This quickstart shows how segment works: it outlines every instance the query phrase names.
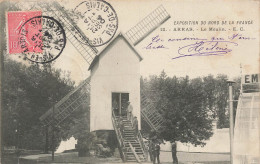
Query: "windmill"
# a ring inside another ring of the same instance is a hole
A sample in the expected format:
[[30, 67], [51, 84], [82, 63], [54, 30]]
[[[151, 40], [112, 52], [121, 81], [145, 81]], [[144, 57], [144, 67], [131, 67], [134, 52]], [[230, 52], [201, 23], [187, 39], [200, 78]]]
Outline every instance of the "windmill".
[[[53, 17], [59, 21], [63, 25], [67, 38], [76, 49], [83, 57], [89, 65], [91, 64], [94, 59], [98, 54], [97, 49], [93, 47], [88, 44], [89, 39], [85, 35], [76, 24], [69, 16], [59, 3], [55, 2], [49, 4], [44, 2], [39, 4], [43, 10], [43, 14], [49, 16]], [[43, 115], [40, 118], [40, 120], [44, 126], [54, 125], [58, 125], [83, 103], [86, 102], [90, 88], [89, 77], [56, 104]], [[133, 48], [135, 46], [139, 43], [159, 26], [170, 18], [170, 16], [167, 12], [162, 5], [161, 5], [123, 35], [124, 35], [131, 44]], [[126, 140], [122, 134], [117, 126], [117, 118], [113, 116], [113, 123], [121, 149], [120, 150], [123, 155], [123, 161], [130, 161], [134, 160], [141, 161], [147, 159], [144, 152], [144, 145], [142, 141], [142, 137], [139, 132], [136, 140], [138, 140], [138, 143], [133, 143], [130, 141], [125, 142]], [[142, 105], [141, 114], [142, 118], [146, 121], [151, 128], [157, 131], [163, 126], [164, 122], [162, 117], [155, 108], [154, 106], [144, 93], [141, 93], [141, 107]], [[131, 152], [125, 151], [124, 147], [125, 148], [131, 148]]]

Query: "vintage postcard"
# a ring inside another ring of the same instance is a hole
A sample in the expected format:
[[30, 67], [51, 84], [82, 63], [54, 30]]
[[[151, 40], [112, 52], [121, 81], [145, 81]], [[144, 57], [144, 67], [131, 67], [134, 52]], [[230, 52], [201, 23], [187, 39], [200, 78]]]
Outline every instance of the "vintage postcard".
[[120, 1], [116, 0], [52, 0], [48, 1], [34, 0], [1, 0], [0, 5], [0, 39], [1, 119], [1, 163], [6, 164], [25, 163], [158, 163], [167, 164], [260, 164], [259, 110], [260, 106], [259, 41], [259, 0], [195, 0], [131, 0]]

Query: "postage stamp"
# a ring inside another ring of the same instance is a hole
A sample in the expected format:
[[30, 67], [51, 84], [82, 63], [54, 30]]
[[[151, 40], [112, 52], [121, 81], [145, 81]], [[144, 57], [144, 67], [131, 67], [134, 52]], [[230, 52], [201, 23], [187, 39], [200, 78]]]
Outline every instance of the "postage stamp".
[[66, 37], [65, 32], [63, 28], [59, 22], [55, 19], [51, 17], [46, 16], [42, 16], [42, 11], [21, 11], [17, 12], [7, 12], [8, 42], [8, 50], [9, 54], [24, 54], [27, 59], [32, 62], [41, 63], [45, 63], [50, 62], [54, 60], [59, 57], [63, 50], [66, 44]]
[[[18, 11], [16, 12], [8, 12], [7, 15], [7, 20], [8, 40], [8, 50], [9, 54], [11, 54], [22, 53], [23, 51], [19, 41], [20, 37], [20, 33], [22, 25], [23, 26], [24, 28], [25, 31], [28, 26], [24, 26], [23, 25], [24, 25], [25, 22], [33, 17], [42, 15], [42, 12], [40, 11]], [[32, 42], [28, 42], [27, 48], [28, 46], [28, 52], [31, 52], [42, 53], [42, 49], [37, 48], [37, 44], [36, 44]], [[40, 29], [33, 28], [31, 28], [32, 32], [35, 33], [35, 31], [39, 31], [37, 30], [42, 29], [41, 24], [36, 27]]]
[[[26, 21], [22, 26], [19, 35], [19, 42], [23, 53], [26, 53], [26, 58], [31, 61], [33, 62], [40, 63], [47, 63], [52, 61], [58, 58], [62, 52], [65, 47], [66, 43], [66, 37], [65, 32], [62, 26], [57, 20], [52, 17], [46, 16], [36, 16]], [[35, 46], [33, 47], [36, 51], [30, 51], [31, 44], [30, 43]], [[42, 53], [34, 53], [38, 51], [42, 51]]]
[[112, 6], [107, 2], [102, 0], [93, 0], [89, 1], [85, 1], [81, 3], [75, 7], [74, 11], [83, 15], [83, 18], [79, 20], [79, 24], [81, 24], [85, 33], [89, 38], [89, 41], [91, 45], [95, 47], [100, 46], [101, 46], [107, 43], [112, 39], [116, 32], [118, 27], [118, 18], [116, 13]]

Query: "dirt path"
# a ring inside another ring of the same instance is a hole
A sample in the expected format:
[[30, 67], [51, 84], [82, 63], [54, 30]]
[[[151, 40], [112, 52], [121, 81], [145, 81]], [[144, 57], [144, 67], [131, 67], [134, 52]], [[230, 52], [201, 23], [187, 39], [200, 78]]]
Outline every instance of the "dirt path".
[[[37, 163], [67, 163], [89, 164], [102, 163], [106, 164], [115, 163], [122, 163], [121, 159], [117, 158], [106, 158], [86, 157], [78, 157], [76, 152], [72, 153], [59, 153], [55, 154], [55, 161], [53, 162], [51, 160], [51, 154], [46, 154], [32, 155], [24, 157], [22, 158], [27, 160], [34, 161]], [[229, 164], [230, 157], [229, 154], [224, 154], [204, 153], [194, 153], [182, 152], [178, 152], [177, 155], [179, 160], [179, 164]], [[171, 152], [161, 152], [160, 156], [161, 162], [163, 164], [170, 164], [172, 163]], [[146, 163], [150, 163], [152, 162], [148, 162]]]

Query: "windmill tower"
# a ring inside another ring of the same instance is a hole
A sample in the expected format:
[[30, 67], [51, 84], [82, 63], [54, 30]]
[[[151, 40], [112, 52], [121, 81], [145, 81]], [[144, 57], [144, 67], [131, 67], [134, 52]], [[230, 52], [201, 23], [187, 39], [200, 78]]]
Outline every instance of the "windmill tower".
[[[91, 84], [90, 101], [91, 106], [90, 109], [90, 131], [103, 130], [114, 130], [112, 123], [112, 111], [117, 116], [126, 116], [127, 112], [127, 103], [130, 102], [133, 107], [133, 116], [136, 116], [139, 121], [140, 119], [140, 62], [142, 58], [138, 52], [133, 48], [131, 44], [124, 35], [120, 33], [107, 45], [107, 47], [96, 56], [89, 68], [91, 72], [91, 79], [90, 86]], [[140, 128], [140, 120], [139, 122], [139, 130]]]
[[[52, 5], [45, 3], [40, 4], [43, 9], [43, 15], [51, 16], [60, 21], [64, 28], [67, 38], [86, 61], [90, 65], [91, 77], [87, 79], [55, 105], [55, 106], [40, 117], [41, 122], [46, 126], [59, 124], [83, 103], [87, 101], [90, 92], [91, 111], [90, 112], [91, 124], [90, 122], [91, 131], [102, 130], [115, 130], [119, 144], [123, 161], [145, 161], [147, 158], [144, 152], [145, 150], [140, 131], [136, 133], [133, 127], [134, 123], [133, 119], [126, 119], [125, 113], [126, 107], [126, 102], [130, 101], [133, 107], [133, 115], [137, 117], [139, 129], [140, 129], [141, 116], [148, 124], [153, 129], [157, 131], [163, 124], [163, 120], [161, 116], [144, 94], [140, 95], [140, 76], [139, 69], [142, 58], [140, 54], [135, 50], [135, 46], [170, 17], [164, 8], [160, 6], [136, 25], [124, 34], [120, 33], [111, 40], [101, 52], [85, 43], [88, 43], [88, 39], [80, 29], [66, 13], [64, 9], [56, 2], [53, 2]], [[116, 102], [119, 109], [117, 113], [113, 111], [113, 102]], [[119, 126], [121, 120], [123, 126]], [[55, 113], [53, 117], [51, 113]]]

